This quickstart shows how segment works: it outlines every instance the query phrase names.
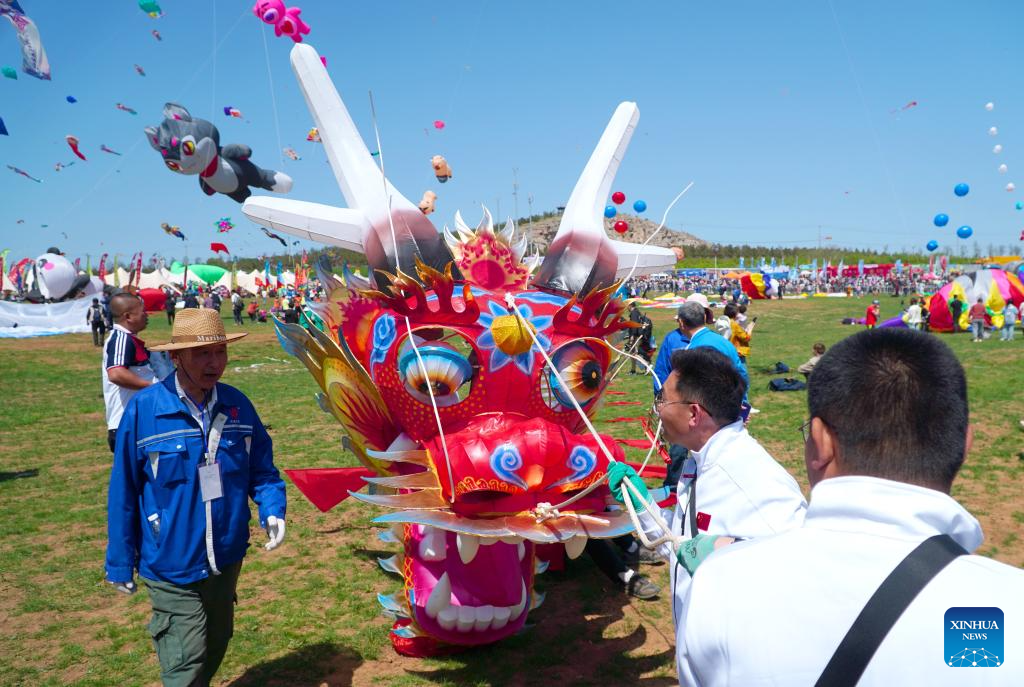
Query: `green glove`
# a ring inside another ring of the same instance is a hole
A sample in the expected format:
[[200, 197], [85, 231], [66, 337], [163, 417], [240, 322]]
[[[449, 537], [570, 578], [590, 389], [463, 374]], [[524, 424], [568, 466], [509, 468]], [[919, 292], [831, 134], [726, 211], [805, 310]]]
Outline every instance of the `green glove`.
[[682, 543], [676, 553], [677, 560], [688, 572], [692, 576], [701, 563], [715, 550], [715, 542], [722, 537], [717, 535], [698, 534], [689, 540]]
[[[627, 478], [640, 493], [645, 503], [651, 499], [647, 488], [643, 481], [632, 467], [623, 462], [614, 462], [609, 466], [608, 475], [608, 482], [610, 490], [614, 498], [621, 503], [624, 503], [622, 482]], [[641, 504], [636, 502], [635, 494], [629, 490], [629, 495], [635, 507], [639, 510]]]

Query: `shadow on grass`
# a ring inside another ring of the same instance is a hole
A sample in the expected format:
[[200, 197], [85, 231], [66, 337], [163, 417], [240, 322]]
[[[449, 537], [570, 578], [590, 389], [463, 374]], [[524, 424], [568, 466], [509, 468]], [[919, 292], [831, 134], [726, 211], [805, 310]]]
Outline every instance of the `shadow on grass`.
[[618, 586], [610, 586], [588, 561], [566, 574], [550, 574], [546, 585], [550, 607], [531, 613], [527, 630], [496, 644], [422, 664], [405, 672], [429, 683], [448, 685], [532, 686], [538, 684], [587, 685], [641, 685], [645, 687], [665, 687], [678, 684], [674, 668], [674, 640], [663, 633], [654, 619], [646, 617], [649, 611], [667, 601], [634, 602], [624, 595]]
[[347, 687], [352, 684], [354, 671], [363, 663], [362, 657], [350, 648], [329, 641], [306, 646], [286, 655], [253, 666], [237, 679], [229, 683], [229, 687], [249, 687], [254, 686], [281, 687], [299, 685], [320, 685], [330, 687]]
[[16, 472], [0, 472], [0, 482], [3, 482], [16, 479], [36, 477], [40, 474], [38, 469], [30, 469]]

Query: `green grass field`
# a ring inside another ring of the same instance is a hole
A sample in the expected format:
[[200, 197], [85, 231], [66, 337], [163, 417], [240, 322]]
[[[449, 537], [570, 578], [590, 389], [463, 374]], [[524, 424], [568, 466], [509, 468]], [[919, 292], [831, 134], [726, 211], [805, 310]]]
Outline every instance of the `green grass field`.
[[[676, 685], [669, 599], [630, 601], [584, 558], [572, 562], [567, 572], [538, 577], [548, 601], [530, 615], [530, 630], [501, 644], [444, 659], [416, 661], [395, 655], [386, 636], [390, 621], [379, 615], [375, 594], [397, 591], [400, 582], [378, 569], [376, 557], [391, 554], [368, 523], [377, 512], [350, 499], [328, 514], [318, 513], [289, 483], [289, 533], [282, 547], [270, 553], [253, 546], [242, 570], [234, 637], [216, 683], [236, 685], [436, 685], [619, 684]], [[0, 437], [0, 609], [6, 642], [0, 643], [0, 685], [159, 685], [158, 665], [145, 627], [150, 609], [144, 592], [125, 598], [103, 583], [106, 490], [111, 457], [106, 448], [99, 353], [86, 334], [29, 340], [0, 340]], [[981, 553], [1016, 566], [1024, 566], [1024, 491], [1021, 434], [1024, 340], [971, 344], [967, 335], [945, 336], [964, 363], [969, 378], [975, 445], [953, 493], [981, 520], [987, 535]], [[750, 312], [760, 316], [751, 355], [752, 401], [762, 412], [751, 422], [750, 431], [806, 486], [798, 428], [805, 418], [805, 392], [771, 394], [763, 368], [782, 360], [794, 367], [806, 359], [815, 340], [829, 345], [857, 330], [840, 324], [840, 317], [862, 315], [867, 302], [856, 298], [755, 303]], [[302, 364], [285, 356], [267, 324], [245, 326], [256, 333], [230, 349], [232, 358], [224, 379], [251, 397], [273, 436], [279, 468], [354, 465], [354, 457], [341, 451], [339, 427], [315, 405], [315, 385]], [[601, 422], [620, 415], [641, 415], [646, 406], [604, 407], [597, 417], [601, 432], [640, 439], [638, 427]], [[630, 394], [608, 398], [650, 401], [650, 378], [621, 374], [613, 387]], [[161, 314], [142, 335], [150, 344], [167, 340], [170, 331]], [[659, 342], [671, 324], [672, 311], [650, 309]], [[643, 569], [667, 589], [666, 567]], [[882, 319], [896, 315], [898, 300], [885, 298]], [[266, 533], [253, 529], [254, 543], [265, 542]]]

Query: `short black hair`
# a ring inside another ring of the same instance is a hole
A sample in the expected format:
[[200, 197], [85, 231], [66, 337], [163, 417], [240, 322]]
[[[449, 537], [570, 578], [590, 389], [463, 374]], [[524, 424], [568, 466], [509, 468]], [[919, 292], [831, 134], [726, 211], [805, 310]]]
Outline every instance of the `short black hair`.
[[677, 374], [676, 390], [684, 399], [700, 404], [720, 427], [738, 421], [746, 387], [744, 380], [729, 358], [719, 351], [708, 347], [676, 350], [671, 357], [672, 368]]
[[735, 303], [727, 303], [724, 308], [723, 314], [730, 319], [734, 319], [738, 314], [739, 310]]
[[818, 363], [809, 379], [808, 404], [811, 418], [817, 417], [833, 430], [841, 451], [839, 466], [845, 474], [874, 476], [948, 491], [965, 458], [965, 439], [968, 428], [968, 403], [966, 379], [962, 366], [950, 348], [936, 337], [909, 329], [884, 328], [860, 332], [831, 347]]

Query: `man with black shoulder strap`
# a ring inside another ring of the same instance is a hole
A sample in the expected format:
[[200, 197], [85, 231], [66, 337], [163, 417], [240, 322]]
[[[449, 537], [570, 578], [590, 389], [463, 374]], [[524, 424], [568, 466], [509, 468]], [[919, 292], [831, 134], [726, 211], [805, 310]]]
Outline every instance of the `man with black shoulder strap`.
[[971, 444], [966, 377], [959, 362], [946, 344], [920, 332], [890, 328], [861, 332], [836, 344], [822, 357], [809, 381], [809, 419], [802, 427], [811, 498], [803, 527], [776, 536], [732, 544], [708, 556], [694, 576], [682, 613], [685, 630], [679, 641], [680, 684], [707, 687], [723, 685], [916, 685], [1024, 685], [1024, 572], [986, 557], [970, 555], [983, 541], [980, 524], [948, 494]]
[[284, 538], [286, 501], [284, 484], [273, 462], [272, 441], [250, 401], [242, 392], [218, 381], [227, 367], [227, 344], [247, 334], [226, 334], [216, 309], [187, 309], [176, 316], [170, 343], [154, 347], [153, 351], [169, 351], [177, 369], [174, 374], [133, 396], [118, 427], [108, 499], [108, 540], [105, 577], [120, 591], [133, 594], [135, 570], [148, 588], [153, 611], [149, 627], [159, 659], [164, 686], [209, 685], [223, 658], [233, 631], [235, 592], [242, 561], [249, 546], [250, 498], [258, 505], [258, 522], [268, 533], [267, 551], [276, 548]]

